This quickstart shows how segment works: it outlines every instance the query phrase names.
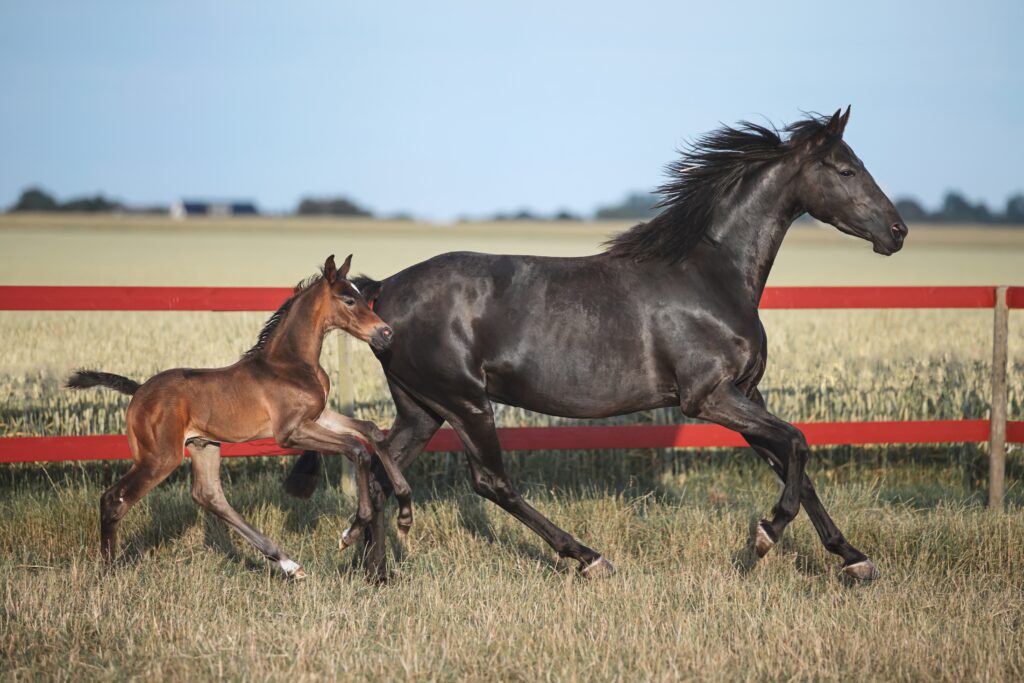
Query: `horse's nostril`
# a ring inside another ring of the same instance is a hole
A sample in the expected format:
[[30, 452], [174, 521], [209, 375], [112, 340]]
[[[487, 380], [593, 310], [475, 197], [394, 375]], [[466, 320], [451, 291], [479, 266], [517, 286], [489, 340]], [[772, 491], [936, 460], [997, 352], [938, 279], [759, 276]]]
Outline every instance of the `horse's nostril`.
[[898, 222], [891, 225], [891, 231], [894, 238], [898, 240], [905, 238], [908, 233], [908, 229], [905, 224]]
[[393, 333], [392, 329], [388, 327], [386, 327], [381, 330], [381, 334], [384, 338], [388, 339], [392, 337]]

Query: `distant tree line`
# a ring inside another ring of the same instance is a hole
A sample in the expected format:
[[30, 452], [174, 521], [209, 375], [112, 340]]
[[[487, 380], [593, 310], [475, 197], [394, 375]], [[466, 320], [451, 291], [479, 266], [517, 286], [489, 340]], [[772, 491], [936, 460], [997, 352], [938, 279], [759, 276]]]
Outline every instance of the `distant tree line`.
[[913, 198], [901, 198], [895, 201], [896, 206], [904, 220], [909, 223], [967, 223], [1024, 225], [1024, 193], [1018, 193], [1009, 197], [1002, 211], [991, 211], [984, 202], [971, 203], [962, 193], [950, 191], [945, 194], [941, 207], [934, 211], [929, 211]]
[[33, 187], [24, 191], [14, 205], [9, 208], [9, 212], [94, 212], [99, 213], [119, 211], [123, 208], [120, 202], [108, 199], [101, 194], [90, 197], [74, 198], [64, 202], [59, 202], [50, 194], [38, 187]]
[[305, 197], [301, 199], [295, 211], [295, 215], [306, 216], [343, 216], [372, 217], [372, 212], [360, 206], [353, 201], [343, 196], [337, 197]]
[[[938, 209], [930, 211], [913, 198], [900, 198], [894, 202], [907, 223], [959, 223], [1024, 225], [1024, 193], [1017, 193], [1009, 197], [1002, 210], [992, 210], [983, 202], [971, 202], [960, 192], [948, 191]], [[61, 202], [40, 187], [32, 187], [22, 192], [16, 203], [8, 208], [8, 212], [76, 212], [99, 213], [123, 212], [142, 213], [167, 213], [167, 206], [128, 207], [119, 201], [108, 198], [101, 194], [74, 198]], [[593, 217], [598, 220], [648, 220], [657, 214], [657, 196], [650, 193], [632, 192], [618, 203], [599, 207]], [[302, 197], [294, 211], [298, 216], [335, 216], [374, 217], [371, 211], [345, 196], [323, 197]], [[514, 212], [500, 212], [491, 216], [489, 220], [504, 221], [523, 221], [546, 220], [567, 221], [580, 220], [584, 217], [563, 208], [550, 215], [535, 213], [525, 208]], [[388, 218], [402, 220], [411, 219], [408, 213], [400, 213]]]
[[[894, 202], [904, 220], [910, 223], [963, 223], [1024, 225], [1024, 193], [1018, 193], [1009, 197], [1002, 211], [993, 211], [983, 202], [972, 203], [962, 193], [955, 191], [948, 191], [940, 207], [933, 211], [929, 211], [913, 198], [900, 198]], [[654, 208], [657, 198], [654, 194], [640, 193], [631, 193], [620, 203], [599, 208], [594, 216], [599, 220], [608, 219], [622, 219], [645, 220], [654, 216], [658, 210]]]

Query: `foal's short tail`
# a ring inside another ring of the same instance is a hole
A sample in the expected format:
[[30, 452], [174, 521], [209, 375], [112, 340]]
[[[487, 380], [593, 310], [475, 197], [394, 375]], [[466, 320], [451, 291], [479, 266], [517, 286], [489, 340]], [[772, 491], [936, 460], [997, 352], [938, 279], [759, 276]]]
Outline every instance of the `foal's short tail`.
[[315, 451], [304, 451], [293, 465], [291, 470], [282, 484], [285, 492], [295, 497], [306, 499], [312, 496], [316, 489], [320, 479], [322, 464], [322, 455]]
[[82, 389], [100, 386], [106, 387], [128, 395], [134, 395], [141, 385], [133, 380], [119, 375], [109, 373], [87, 370], [81, 370], [76, 372], [67, 380], [66, 387], [74, 389]]

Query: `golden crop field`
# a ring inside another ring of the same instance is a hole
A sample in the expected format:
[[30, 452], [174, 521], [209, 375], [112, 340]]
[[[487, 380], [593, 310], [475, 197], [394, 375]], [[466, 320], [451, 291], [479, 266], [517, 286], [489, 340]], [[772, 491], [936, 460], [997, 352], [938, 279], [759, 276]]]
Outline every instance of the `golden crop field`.
[[[621, 572], [610, 580], [588, 584], [519, 523], [471, 493], [459, 455], [425, 455], [409, 474], [418, 513], [408, 549], [392, 548], [396, 580], [381, 589], [364, 582], [354, 550], [339, 555], [336, 544], [355, 503], [339, 486], [340, 464], [331, 462], [327, 482], [310, 501], [289, 500], [279, 489], [288, 458], [233, 461], [224, 465], [228, 499], [259, 528], [281, 541], [312, 575], [304, 584], [285, 583], [245, 544], [199, 512], [188, 496], [188, 464], [131, 511], [122, 528], [123, 559], [111, 574], [99, 564], [96, 514], [99, 492], [125, 467], [123, 463], [0, 466], [0, 570], [6, 576], [0, 602], [0, 673], [10, 678], [339, 678], [347, 680], [842, 679], [1015, 680], [1024, 676], [1024, 490], [1020, 447], [1009, 452], [1007, 512], [984, 510], [984, 445], [816, 449], [808, 468], [841, 529], [879, 564], [884, 579], [872, 586], [847, 586], [802, 515], [779, 546], [752, 570], [735, 561], [753, 522], [774, 504], [778, 489], [756, 455], [732, 449], [511, 454], [510, 467], [528, 499], [560, 525], [615, 561]], [[0, 284], [45, 284], [286, 286], [313, 272], [326, 255], [354, 253], [354, 270], [381, 277], [432, 255], [456, 249], [559, 255], [585, 255], [626, 224], [512, 222], [450, 225], [271, 218], [174, 222], [163, 218], [50, 216], [0, 217]], [[771, 410], [793, 421], [984, 418], [988, 415], [992, 328], [991, 311], [764, 311], [771, 355], [763, 386]], [[67, 372], [84, 365], [143, 379], [163, 368], [227, 365], [252, 344], [267, 313], [0, 312], [0, 436], [122, 432], [127, 399], [112, 392], [61, 390]], [[869, 245], [818, 226], [800, 225], [784, 243], [770, 285], [1024, 284], [1024, 230], [913, 226], [904, 251], [887, 259], [873, 254]], [[379, 369], [367, 348], [332, 336], [322, 357], [332, 376], [351, 375], [356, 413], [388, 427], [393, 411]], [[1010, 417], [1024, 420], [1024, 314], [1014, 312], [1010, 332]], [[507, 426], [561, 422], [517, 409], [498, 407], [499, 422]], [[677, 421], [674, 411], [650, 411], [616, 421]]]

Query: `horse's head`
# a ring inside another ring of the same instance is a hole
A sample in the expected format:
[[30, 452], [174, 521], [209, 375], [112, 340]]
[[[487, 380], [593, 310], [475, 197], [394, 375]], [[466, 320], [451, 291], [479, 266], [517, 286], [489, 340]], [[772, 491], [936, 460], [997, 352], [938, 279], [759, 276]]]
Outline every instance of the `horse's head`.
[[797, 196], [802, 208], [818, 220], [831, 224], [843, 232], [870, 241], [876, 253], [888, 255], [900, 250], [908, 233], [908, 229], [890, 199], [884, 194], [860, 160], [842, 138], [850, 113], [849, 106], [844, 114], [838, 109], [826, 124], [806, 138], [799, 141], [801, 165], [797, 177]]
[[368, 343], [376, 350], [386, 350], [393, 342], [393, 330], [370, 309], [365, 299], [356, 287], [347, 278], [350, 269], [352, 254], [347, 257], [340, 269], [336, 267], [333, 254], [326, 261], [323, 268], [324, 284], [328, 292], [326, 296], [330, 302], [327, 317], [327, 323], [330, 328], [339, 328], [359, 339]]

